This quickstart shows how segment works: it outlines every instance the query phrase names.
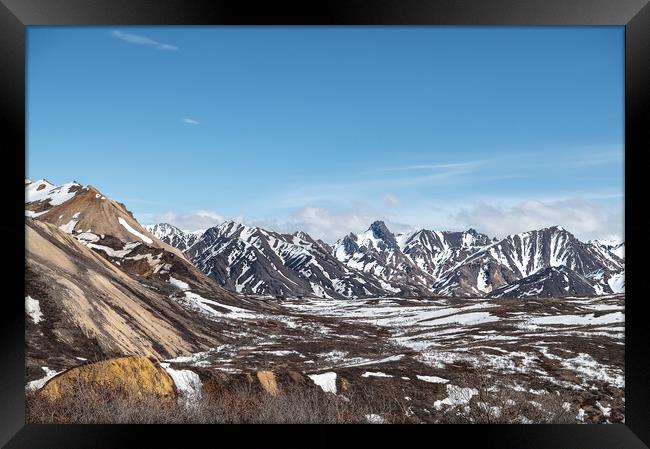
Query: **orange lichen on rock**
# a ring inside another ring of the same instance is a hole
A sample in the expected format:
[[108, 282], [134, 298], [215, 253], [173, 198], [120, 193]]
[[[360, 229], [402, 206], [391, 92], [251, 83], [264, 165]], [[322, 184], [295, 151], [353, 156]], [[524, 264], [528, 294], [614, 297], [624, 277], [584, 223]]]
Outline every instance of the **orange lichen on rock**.
[[135, 398], [152, 395], [162, 399], [172, 399], [176, 397], [174, 382], [164, 369], [156, 365], [146, 357], [138, 356], [131, 356], [101, 361], [76, 367], [54, 377], [47, 382], [39, 392], [52, 400], [74, 393], [74, 389], [81, 384], [89, 386], [94, 390], [104, 393], [108, 391], [128, 397]]

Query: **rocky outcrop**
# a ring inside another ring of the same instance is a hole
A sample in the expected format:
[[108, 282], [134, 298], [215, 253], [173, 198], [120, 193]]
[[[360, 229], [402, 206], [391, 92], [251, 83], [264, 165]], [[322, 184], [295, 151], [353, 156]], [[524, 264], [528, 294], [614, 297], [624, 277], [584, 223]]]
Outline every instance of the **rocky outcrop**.
[[274, 371], [265, 370], [256, 372], [257, 378], [260, 384], [265, 391], [274, 396], [278, 394], [278, 387], [275, 376], [273, 372]]
[[170, 400], [175, 398], [177, 393], [173, 381], [164, 369], [153, 363], [150, 359], [140, 356], [127, 357], [105, 360], [80, 366], [66, 371], [54, 377], [47, 382], [40, 391], [40, 394], [52, 400], [56, 400], [64, 396], [70, 396], [75, 394], [75, 390], [81, 386], [88, 386], [83, 393], [88, 394], [95, 392], [120, 394], [130, 398], [134, 398], [146, 396], [154, 396], [164, 400]]

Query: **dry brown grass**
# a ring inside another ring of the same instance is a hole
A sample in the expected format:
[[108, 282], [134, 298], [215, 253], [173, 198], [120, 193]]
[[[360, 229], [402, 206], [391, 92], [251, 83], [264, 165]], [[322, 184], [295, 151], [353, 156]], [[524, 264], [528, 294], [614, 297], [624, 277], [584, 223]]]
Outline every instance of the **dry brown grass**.
[[320, 392], [316, 389], [297, 386], [289, 386], [281, 390], [274, 396], [251, 385], [243, 384], [226, 389], [215, 384], [205, 383], [201, 400], [186, 405], [183, 401], [162, 401], [154, 395], [131, 396], [115, 391], [98, 391], [89, 384], [78, 382], [69, 391], [68, 395], [52, 400], [36, 392], [28, 393], [26, 403], [27, 419], [28, 423], [63, 423], [67, 424], [104, 423], [161, 423], [165, 424], [184, 423], [227, 423], [231, 424], [252, 423], [366, 423], [365, 415], [371, 413], [369, 405]]
[[52, 400], [37, 392], [28, 393], [26, 407], [28, 423], [59, 423], [72, 424], [95, 423], [163, 423], [233, 424], [292, 423], [300, 424], [317, 423], [333, 424], [368, 423], [367, 415], [378, 415], [385, 423], [410, 423], [433, 422], [456, 423], [575, 423], [576, 406], [567, 409], [568, 395], [556, 392], [537, 394], [515, 389], [513, 381], [470, 370], [466, 375], [456, 380], [458, 385], [473, 388], [478, 394], [467, 394], [465, 404], [439, 410], [433, 408], [434, 399], [423, 398], [424, 409], [412, 410], [413, 402], [405, 400], [403, 392], [388, 385], [373, 389], [360, 383], [337, 395], [323, 393], [319, 388], [301, 383], [283, 385], [275, 395], [268, 393], [256, 382], [243, 381], [226, 385], [214, 380], [203, 381], [201, 398], [191, 403], [180, 400], [162, 400], [153, 394], [136, 396], [117, 390], [98, 389], [89, 383], [79, 381], [72, 385], [65, 396]]

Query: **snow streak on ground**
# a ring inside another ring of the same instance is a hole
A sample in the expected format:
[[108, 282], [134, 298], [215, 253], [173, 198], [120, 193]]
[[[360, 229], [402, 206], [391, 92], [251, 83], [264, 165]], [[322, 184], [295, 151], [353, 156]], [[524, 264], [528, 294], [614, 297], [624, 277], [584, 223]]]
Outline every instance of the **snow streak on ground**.
[[[188, 307], [202, 310], [208, 317], [232, 325], [223, 332], [234, 340], [210, 351], [178, 359], [172, 362], [224, 370], [240, 371], [251, 365], [286, 364], [317, 376], [343, 369], [367, 368], [359, 372], [359, 377], [371, 379], [387, 376], [407, 382], [413, 379], [428, 383], [454, 383], [448, 372], [461, 363], [490, 371], [545, 382], [548, 388], [562, 386], [585, 390], [606, 385], [624, 388], [622, 349], [623, 343], [624, 297], [620, 295], [585, 298], [509, 300], [461, 299], [410, 300], [394, 298], [347, 300], [312, 298], [277, 301], [261, 297], [243, 297], [241, 308], [212, 301], [190, 291], [188, 285], [171, 278], [170, 282], [186, 296], [179, 301]], [[260, 330], [244, 322], [268, 325], [268, 329]], [[411, 370], [400, 375], [392, 370], [397, 367]]]

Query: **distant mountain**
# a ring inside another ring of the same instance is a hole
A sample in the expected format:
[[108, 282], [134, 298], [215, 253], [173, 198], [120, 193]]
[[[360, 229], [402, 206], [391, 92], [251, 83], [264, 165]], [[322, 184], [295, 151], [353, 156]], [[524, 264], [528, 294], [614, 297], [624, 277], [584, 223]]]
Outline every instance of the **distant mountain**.
[[450, 269], [457, 263], [492, 243], [488, 236], [480, 233], [473, 229], [461, 232], [437, 231], [422, 230], [412, 233], [405, 238], [401, 250], [412, 259], [421, 269], [437, 278]]
[[[340, 240], [333, 246], [332, 253], [336, 259], [351, 269], [375, 276], [383, 281], [385, 290], [391, 293], [398, 293], [404, 290], [410, 292], [430, 292], [427, 286], [433, 283], [434, 279], [430, 274], [420, 268], [415, 261], [401, 251], [400, 244], [403, 240], [403, 235], [395, 236], [387, 227], [383, 221], [374, 221], [366, 231], [357, 235], [352, 233]], [[409, 287], [399, 288], [400, 285]]]
[[[413, 232], [394, 234], [383, 221], [375, 221], [363, 233], [347, 235], [331, 246], [300, 231], [293, 234], [284, 234], [232, 222], [227, 222], [204, 231], [188, 232], [166, 223], [142, 227], [123, 204], [112, 201], [91, 186], [83, 187], [75, 181], [57, 186], [45, 180], [34, 181], [26, 180], [26, 216], [51, 224], [117, 263], [145, 273], [147, 269], [142, 262], [129, 262], [127, 255], [159, 261], [150, 267], [153, 273], [167, 274], [156, 254], [171, 253], [189, 261], [224, 288], [239, 293], [262, 295], [313, 295], [323, 297], [349, 298], [393, 295], [417, 297], [438, 296], [527, 296], [533, 281], [538, 286], [543, 275], [545, 288], [542, 296], [549, 292], [559, 295], [618, 293], [624, 291], [624, 243], [600, 240], [583, 242], [561, 227], [557, 226], [511, 235], [501, 240], [493, 239], [472, 229], [458, 232], [419, 229]], [[158, 253], [131, 252], [137, 242], [143, 248], [156, 248]], [[570, 272], [546, 270], [561, 267], [567, 268]]]
[[436, 279], [456, 264], [490, 243], [490, 238], [471, 229], [463, 232], [444, 232], [424, 230], [395, 235], [391, 233], [382, 221], [375, 221], [366, 232], [357, 235], [351, 234], [340, 240], [334, 246], [333, 251], [338, 260], [355, 269], [372, 273], [388, 282], [397, 282], [414, 285], [429, 292]]
[[446, 296], [466, 296], [486, 294], [505, 285], [527, 277], [545, 268], [564, 266], [589, 279], [594, 284], [594, 288], [601, 294], [613, 292], [608, 282], [610, 278], [624, 270], [624, 261], [613, 253], [606, 251], [602, 247], [580, 241], [562, 227], [554, 226], [548, 228], [511, 235], [477, 252], [450, 270], [436, 282], [433, 289]]
[[[349, 234], [330, 246], [302, 232], [283, 234], [230, 222], [209, 229], [198, 237], [177, 230], [160, 235], [163, 241], [184, 249], [191, 242], [186, 254], [196, 266], [226, 288], [237, 292], [265, 295], [312, 295], [327, 297], [413, 296], [418, 297], [436, 296], [481, 297], [497, 291], [503, 296], [505, 290], [515, 296], [524, 294], [522, 281], [549, 268], [565, 267], [577, 276], [567, 275], [569, 287], [549, 289], [562, 297], [592, 291], [594, 295], [624, 292], [624, 259], [617, 254], [625, 246], [621, 243], [608, 246], [600, 242], [580, 242], [573, 234], [558, 226], [511, 235], [501, 240], [494, 239], [473, 229], [457, 232], [424, 230], [395, 234], [381, 221], [375, 221], [361, 234]], [[545, 275], [557, 278], [553, 270]], [[584, 279], [591, 287], [585, 288]]]
[[624, 242], [617, 241], [611, 240], [593, 240], [588, 242], [590, 244], [596, 248], [602, 249], [602, 252], [606, 254], [611, 253], [623, 261], [624, 255], [625, 246]]
[[160, 240], [184, 252], [188, 250], [192, 245], [198, 241], [204, 230], [194, 231], [184, 231], [168, 223], [159, 223], [161, 224], [149, 225], [144, 225], [145, 229]]
[[323, 242], [315, 240], [305, 233], [283, 234], [241, 224], [230, 221], [206, 230], [194, 244], [187, 250], [187, 255], [197, 267], [224, 287], [237, 292], [262, 295], [314, 295], [322, 297], [342, 297], [377, 296], [385, 293], [385, 285], [378, 279], [373, 276], [347, 268], [331, 255], [331, 248]]

